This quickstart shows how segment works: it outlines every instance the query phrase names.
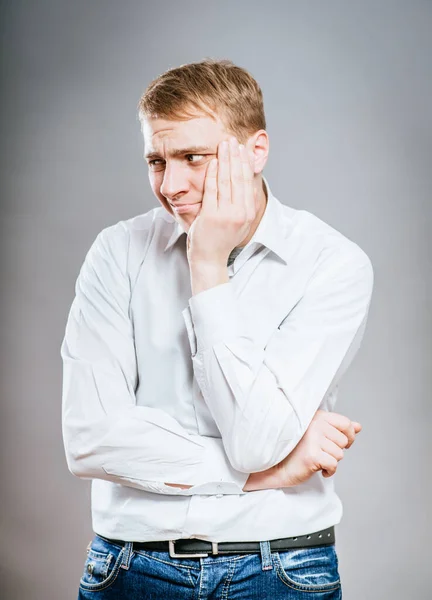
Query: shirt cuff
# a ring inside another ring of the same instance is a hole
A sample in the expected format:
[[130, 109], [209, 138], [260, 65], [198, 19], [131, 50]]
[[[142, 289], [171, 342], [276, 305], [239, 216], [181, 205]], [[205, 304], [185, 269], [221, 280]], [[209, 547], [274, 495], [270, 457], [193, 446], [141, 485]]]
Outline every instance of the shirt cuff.
[[202, 462], [195, 479], [196, 483], [188, 491], [193, 494], [207, 494], [211, 495], [226, 494], [244, 494], [243, 488], [250, 474], [235, 470], [230, 463], [227, 457], [221, 438], [201, 438], [200, 441], [205, 447], [205, 452]]
[[183, 312], [193, 356], [198, 352], [202, 352], [218, 343], [241, 335], [241, 317], [238, 311], [236, 298], [232, 284], [228, 282], [210, 288], [192, 296], [189, 300], [189, 306]]

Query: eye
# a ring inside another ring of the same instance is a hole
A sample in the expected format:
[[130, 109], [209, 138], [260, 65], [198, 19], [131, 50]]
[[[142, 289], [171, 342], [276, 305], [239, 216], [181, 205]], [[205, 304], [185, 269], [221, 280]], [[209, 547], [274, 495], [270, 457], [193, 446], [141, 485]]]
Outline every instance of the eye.
[[[160, 170], [164, 168], [165, 161], [162, 159], [152, 159], [148, 161], [148, 165], [150, 169], [155, 171]], [[183, 156], [185, 156], [186, 160], [189, 164], [194, 164], [200, 161], [206, 157], [206, 155], [196, 154], [187, 154]]]
[[205, 155], [193, 154], [189, 154], [185, 156], [187, 157], [185, 158], [189, 159], [189, 157], [198, 157], [198, 161], [196, 160], [188, 160], [188, 162], [195, 163], [193, 162], [197, 162], [203, 158], [204, 158]]
[[163, 170], [164, 168], [165, 161], [162, 159], [153, 159], [148, 161], [148, 167], [150, 171], [155, 172]]

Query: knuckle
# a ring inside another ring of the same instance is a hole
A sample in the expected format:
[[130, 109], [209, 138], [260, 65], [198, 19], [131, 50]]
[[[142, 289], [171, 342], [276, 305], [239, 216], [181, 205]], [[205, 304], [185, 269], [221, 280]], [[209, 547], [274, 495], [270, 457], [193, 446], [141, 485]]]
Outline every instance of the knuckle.
[[326, 471], [328, 471], [335, 474], [337, 467], [338, 462], [332, 455], [327, 462], [327, 463], [325, 466]]
[[304, 461], [305, 464], [307, 468], [311, 468], [315, 466], [316, 460], [315, 454], [309, 451], [305, 456]]
[[225, 220], [223, 216], [216, 213], [217, 214], [209, 214], [207, 218], [210, 225], [217, 227], [218, 226], [223, 225], [225, 224]]
[[317, 410], [312, 420], [313, 422], [321, 420], [325, 418], [328, 412], [321, 409], [320, 409], [318, 410]]
[[341, 423], [345, 417], [341, 414], [336, 412], [330, 412], [328, 413], [332, 420], [333, 420], [339, 424], [341, 424]]
[[237, 225], [243, 225], [246, 221], [246, 216], [243, 214], [245, 213], [237, 213], [233, 218], [233, 223]]
[[351, 423], [350, 419], [345, 416], [341, 415], [340, 416], [340, 420], [341, 424], [344, 429], [350, 429], [351, 425]]

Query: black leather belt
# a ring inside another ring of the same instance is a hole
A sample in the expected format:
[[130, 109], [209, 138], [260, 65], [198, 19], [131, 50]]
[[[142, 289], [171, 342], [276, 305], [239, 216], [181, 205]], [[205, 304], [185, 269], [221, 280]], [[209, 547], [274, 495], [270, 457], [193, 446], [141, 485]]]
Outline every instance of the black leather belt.
[[[172, 558], [197, 558], [227, 554], [237, 554], [260, 553], [260, 543], [247, 541], [239, 542], [210, 542], [194, 538], [183, 538], [178, 540], [143, 542], [133, 542], [133, 550], [151, 550], [164, 552], [168, 552]], [[283, 551], [295, 548], [312, 547], [335, 544], [335, 538], [334, 525], [328, 528], [317, 532], [304, 535], [288, 538], [269, 540], [270, 544], [271, 552], [278, 551]], [[106, 538], [103, 536], [99, 536], [115, 544], [125, 546], [125, 541]]]

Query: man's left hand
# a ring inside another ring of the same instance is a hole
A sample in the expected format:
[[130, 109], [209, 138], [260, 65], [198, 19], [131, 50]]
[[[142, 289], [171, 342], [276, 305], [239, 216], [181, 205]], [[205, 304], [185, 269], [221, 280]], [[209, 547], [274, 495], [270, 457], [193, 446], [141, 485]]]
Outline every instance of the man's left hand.
[[201, 210], [189, 229], [187, 252], [189, 262], [202, 264], [226, 266], [230, 252], [247, 237], [258, 212], [257, 201], [257, 196], [254, 184], [254, 173], [247, 155], [247, 150], [243, 145], [239, 145], [236, 137], [231, 137], [229, 143], [225, 140], [218, 145], [218, 158], [211, 161], [207, 169]]

